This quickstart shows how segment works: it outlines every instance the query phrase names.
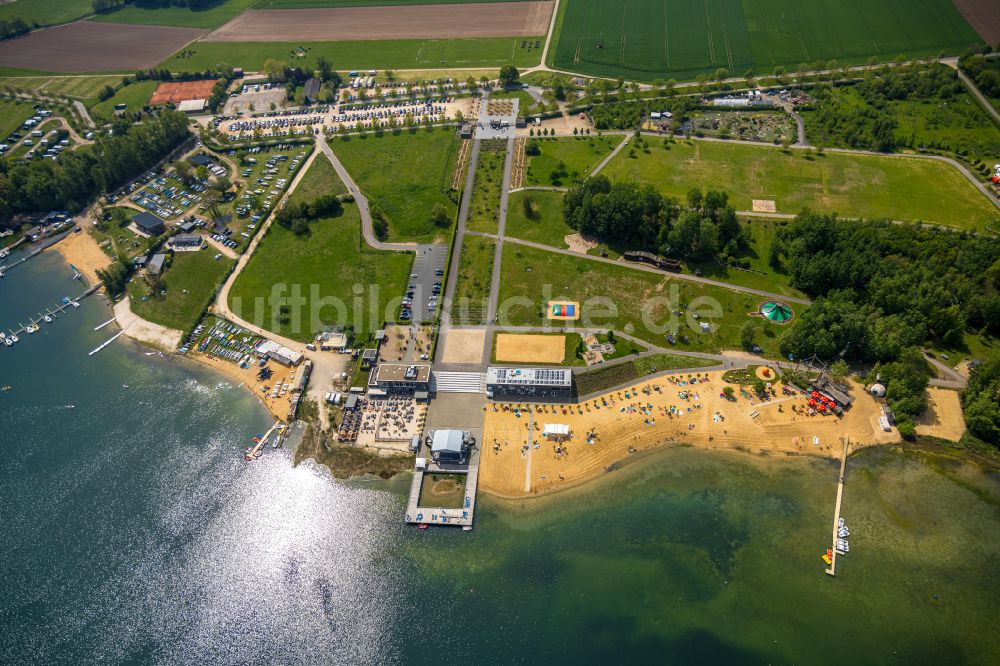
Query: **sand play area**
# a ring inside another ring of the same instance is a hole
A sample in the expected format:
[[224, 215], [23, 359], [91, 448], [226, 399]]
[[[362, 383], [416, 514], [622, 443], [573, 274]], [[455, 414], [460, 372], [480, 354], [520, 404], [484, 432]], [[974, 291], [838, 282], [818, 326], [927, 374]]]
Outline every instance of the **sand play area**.
[[[586, 481], [614, 468], [616, 463], [646, 450], [682, 445], [786, 455], [807, 454], [838, 458], [842, 450], [841, 437], [849, 437], [852, 448], [900, 441], [898, 431], [883, 432], [878, 422], [880, 407], [859, 385], [853, 384], [854, 405], [840, 418], [830, 415], [808, 416], [805, 395], [783, 396], [780, 384], [775, 384], [776, 395], [763, 402], [749, 391], [741, 396], [740, 387], [723, 381], [721, 371], [694, 375], [668, 375], [577, 405], [523, 405], [495, 403], [487, 404], [479, 480], [481, 489], [496, 495], [513, 498], [544, 494]], [[545, 424], [568, 424], [570, 433], [563, 442], [543, 437]], [[720, 396], [725, 385], [736, 389], [734, 402]]]
[[935, 437], [956, 442], [960, 440], [966, 429], [959, 393], [953, 390], [930, 387], [928, 391], [928, 410], [922, 414], [916, 425], [916, 432], [920, 435]]
[[496, 344], [495, 357], [498, 362], [525, 363], [562, 363], [565, 356], [565, 335], [505, 334], [501, 333], [496, 335]]
[[482, 362], [487, 332], [483, 329], [474, 330], [450, 329], [445, 338], [445, 344], [440, 363], [449, 364], [478, 364]]

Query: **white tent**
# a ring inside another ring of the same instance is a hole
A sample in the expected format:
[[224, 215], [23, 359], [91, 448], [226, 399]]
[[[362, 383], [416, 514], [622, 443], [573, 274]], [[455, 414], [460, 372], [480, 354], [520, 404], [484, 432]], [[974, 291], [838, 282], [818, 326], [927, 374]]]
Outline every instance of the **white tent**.
[[568, 437], [570, 433], [569, 425], [565, 424], [545, 424], [543, 430], [543, 436], [550, 437]]

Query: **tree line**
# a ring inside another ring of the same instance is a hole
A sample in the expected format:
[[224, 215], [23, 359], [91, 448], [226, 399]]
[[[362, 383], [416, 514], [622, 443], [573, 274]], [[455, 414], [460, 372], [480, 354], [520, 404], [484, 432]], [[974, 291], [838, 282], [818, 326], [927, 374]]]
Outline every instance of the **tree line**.
[[113, 190], [156, 164], [189, 137], [187, 116], [176, 111], [165, 111], [134, 125], [116, 121], [110, 133], [101, 132], [93, 144], [63, 153], [58, 161], [36, 160], [12, 164], [5, 159], [0, 159], [0, 219], [8, 219], [11, 215], [53, 210], [79, 211], [100, 194]]
[[14, 16], [0, 20], [0, 39], [5, 39], [15, 37], [26, 33], [30, 31], [31, 27], [25, 20], [18, 16]]
[[748, 238], [739, 223], [727, 193], [711, 190], [704, 192], [697, 188], [691, 190], [684, 203], [663, 195], [650, 185], [641, 185], [631, 182], [611, 182], [606, 176], [598, 175], [575, 184], [566, 194], [563, 203], [563, 213], [566, 223], [584, 235], [591, 235], [618, 246], [697, 260], [708, 260], [720, 255], [727, 261], [735, 257], [748, 246]]

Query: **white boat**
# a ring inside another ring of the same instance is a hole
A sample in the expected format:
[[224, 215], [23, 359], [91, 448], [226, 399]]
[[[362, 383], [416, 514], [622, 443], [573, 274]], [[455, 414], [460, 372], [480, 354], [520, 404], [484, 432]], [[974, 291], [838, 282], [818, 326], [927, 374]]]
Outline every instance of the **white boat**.
[[43, 318], [46, 323], [50, 323], [52, 322], [52, 318], [48, 315], [44, 315]]
[[838, 530], [838, 537], [843, 538], [849, 537], [850, 536], [850, 532], [848, 528], [844, 527], [843, 527]]
[[12, 339], [7, 338], [3, 338], [3, 342], [7, 347], [13, 346], [14, 343]]
[[80, 306], [78, 302], [76, 301], [70, 301], [70, 305], [75, 308], [79, 308]]
[[31, 324], [25, 328], [25, 331], [30, 334], [32, 334], [38, 330], [39, 330], [37, 325], [33, 324]]
[[19, 339], [17, 335], [15, 334], [10, 334], [12, 335], [8, 338], [14, 343], [20, 342], [19, 341]]

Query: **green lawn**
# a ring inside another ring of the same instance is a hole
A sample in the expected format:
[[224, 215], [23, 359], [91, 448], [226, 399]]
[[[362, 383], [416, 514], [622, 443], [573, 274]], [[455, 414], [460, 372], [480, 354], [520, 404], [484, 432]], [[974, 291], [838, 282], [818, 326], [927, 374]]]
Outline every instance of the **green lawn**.
[[509, 63], [523, 68], [537, 65], [540, 59], [540, 50], [520, 49], [521, 38], [484, 38], [479, 39], [427, 40], [376, 40], [325, 42], [197, 42], [186, 47], [159, 65], [172, 71], [202, 71], [223, 63], [253, 71], [261, 70], [266, 59], [276, 59], [307, 70], [316, 68], [317, 57], [324, 56], [339, 69], [378, 69], [471, 68], [501, 66]]
[[778, 213], [796, 213], [807, 207], [820, 212], [836, 212], [845, 217], [884, 217], [892, 219], [920, 221], [966, 229], [982, 229], [989, 221], [1000, 217], [1000, 212], [954, 167], [934, 160], [905, 157], [837, 154], [829, 151], [821, 157], [801, 150], [784, 151], [776, 147], [704, 141], [689, 141], [674, 144], [668, 152], [656, 145], [645, 151], [622, 150], [601, 173], [614, 180], [632, 180], [651, 183], [666, 194], [682, 200], [693, 186], [728, 191], [737, 210], [751, 210], [753, 199], [775, 199]]
[[109, 13], [98, 16], [95, 20], [110, 22], [130, 24], [157, 25], [212, 29], [220, 26], [255, 4], [259, 0], [222, 0], [203, 10], [193, 10], [186, 7], [169, 6], [165, 7], [145, 5], [145, 6], [130, 5]]
[[148, 321], [182, 331], [186, 331], [193, 327], [205, 308], [213, 299], [217, 290], [233, 265], [234, 261], [223, 256], [219, 260], [214, 259], [216, 252], [211, 248], [195, 252], [178, 252], [174, 254], [172, 265], [164, 272], [162, 279], [166, 292], [163, 296], [149, 295], [149, 286], [143, 278], [137, 276], [128, 286], [128, 292], [132, 301], [131, 308], [134, 313]]
[[503, 178], [504, 166], [506, 155], [506, 140], [494, 140], [481, 142], [466, 228], [470, 230], [497, 234], [499, 223], [500, 194]]
[[60, 76], [16, 77], [0, 78], [0, 88], [8, 86], [23, 90], [28, 90], [53, 95], [69, 97], [85, 100], [96, 99], [98, 92], [107, 85], [115, 87], [121, 83], [122, 77], [117, 75], [100, 75], [96, 76]]
[[663, 353], [634, 359], [632, 363], [640, 376], [663, 371], [679, 369], [711, 367], [720, 364], [713, 360]]
[[138, 111], [148, 104], [159, 83], [155, 81], [139, 81], [118, 89], [114, 96], [102, 102], [95, 103], [90, 108], [91, 115], [96, 119], [110, 120], [114, 115], [114, 107], [119, 104], [127, 104], [126, 113]]
[[[272, 225], [230, 291], [229, 306], [241, 317], [283, 335], [308, 342], [320, 328], [350, 324], [361, 334], [380, 328], [385, 320], [395, 320], [407, 282], [413, 257], [410, 253], [376, 252], [363, 245], [360, 229], [360, 216], [355, 205], [347, 203], [341, 215], [311, 222], [309, 237], [299, 237], [277, 224]], [[291, 301], [286, 316], [281, 311], [283, 297]], [[301, 308], [294, 306], [297, 294], [302, 298]]]
[[341, 7], [388, 6], [431, 4], [452, 4], [486, 2], [507, 2], [519, 0], [260, 0], [259, 5], [255, 8], [262, 9], [316, 8]]
[[398, 134], [354, 136], [332, 141], [330, 145], [350, 174], [369, 199], [371, 205], [381, 207], [389, 222], [389, 240], [397, 242], [444, 240], [449, 230], [435, 227], [430, 220], [431, 211], [438, 204], [444, 205], [453, 219], [457, 206], [448, 194], [456, 160], [459, 140], [452, 126], [432, 129], [400, 130]]
[[720, 66], [737, 75], [752, 67], [759, 75], [780, 65], [795, 69], [801, 64], [836, 59], [839, 64], [862, 63], [873, 55], [886, 62], [900, 54], [908, 56], [932, 56], [939, 52], [958, 53], [981, 40], [949, 0], [922, 0], [901, 5], [897, 0], [870, 0], [864, 3], [834, 3], [818, 0], [790, 3], [780, 0], [675, 0], [667, 4], [661, 0], [633, 0], [625, 4], [600, 0], [563, 0], [557, 22], [557, 38], [550, 51], [550, 63], [558, 68], [596, 75], [652, 80], [658, 78], [690, 79], [701, 73], [712, 75]]
[[[565, 236], [576, 232], [564, 220], [562, 208], [563, 193], [550, 191], [521, 191], [510, 194], [505, 234], [511, 237], [540, 243], [560, 248], [566, 248]], [[531, 217], [527, 213], [526, 206], [531, 209]]]
[[464, 236], [462, 243], [460, 261], [451, 315], [453, 323], [464, 325], [481, 325], [486, 323], [487, 307], [496, 245], [493, 239], [476, 236]]
[[93, 12], [92, 0], [16, 0], [12, 2], [0, 4], [0, 20], [6, 20], [16, 16], [22, 18], [30, 25], [36, 23], [40, 25], [48, 25], [72, 21]]
[[[749, 295], [620, 266], [511, 244], [504, 247], [500, 294], [499, 321], [501, 325], [560, 326], [563, 322], [551, 322], [545, 318], [545, 306], [549, 300], [574, 300], [581, 304], [581, 327], [604, 329], [612, 328], [656, 345], [665, 345], [668, 333], [677, 336], [679, 349], [714, 352], [722, 349], [739, 348], [739, 328], [748, 318], [746, 314], [757, 309], [762, 299]], [[770, 326], [772, 336], [761, 335], [759, 343], [767, 354], [776, 354], [778, 326]], [[700, 320], [719, 326], [716, 331], [706, 333], [700, 332]], [[706, 304], [721, 307], [721, 317], [712, 317]], [[700, 314], [701, 320], [690, 318], [691, 314]], [[686, 344], [679, 338], [685, 335], [690, 339]], [[681, 312], [680, 316], [673, 317], [671, 312]]]
[[[526, 155], [525, 185], [567, 186], [577, 179], [587, 177], [602, 159], [608, 155], [622, 140], [622, 136], [589, 136], [591, 137], [554, 138], [550, 139], [542, 138], [529, 139], [528, 145], [537, 146], [541, 153], [536, 156]], [[553, 173], [561, 162], [565, 168], [567, 175], [557, 175]]]
[[320, 153], [316, 157], [309, 169], [298, 184], [291, 197], [292, 201], [301, 201], [306, 202], [311, 201], [322, 195], [332, 194], [341, 195], [347, 193], [347, 188], [337, 174], [331, 162], [324, 154]]
[[34, 107], [30, 104], [23, 102], [6, 99], [0, 99], [0, 141], [5, 141], [8, 135], [21, 127], [25, 120], [33, 116], [34, 112]]

